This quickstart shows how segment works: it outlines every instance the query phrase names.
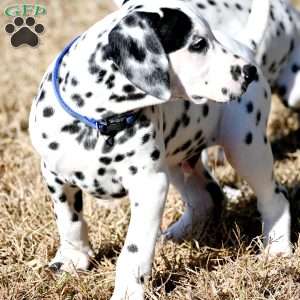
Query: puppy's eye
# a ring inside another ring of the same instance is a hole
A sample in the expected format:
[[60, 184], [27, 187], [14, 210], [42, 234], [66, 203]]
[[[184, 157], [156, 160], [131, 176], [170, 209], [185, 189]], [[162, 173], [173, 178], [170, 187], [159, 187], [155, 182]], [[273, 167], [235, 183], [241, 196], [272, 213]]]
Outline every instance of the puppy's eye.
[[209, 47], [208, 41], [204, 38], [200, 38], [189, 47], [189, 50], [193, 52], [204, 53], [206, 53]]

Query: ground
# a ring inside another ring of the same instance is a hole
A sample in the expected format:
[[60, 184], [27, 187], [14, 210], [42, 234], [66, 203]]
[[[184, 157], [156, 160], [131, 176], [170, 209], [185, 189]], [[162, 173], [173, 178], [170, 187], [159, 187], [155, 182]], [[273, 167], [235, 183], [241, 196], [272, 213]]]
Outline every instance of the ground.
[[[129, 218], [129, 206], [126, 200], [112, 204], [97, 203], [87, 196], [85, 206], [85, 215], [89, 223], [91, 244], [97, 255], [94, 262], [94, 268], [88, 272], [79, 273], [73, 276], [67, 274], [56, 276], [44, 267], [54, 255], [58, 245], [58, 237], [51, 207], [51, 202], [40, 175], [38, 157], [32, 148], [28, 136], [28, 112], [42, 75], [46, 67], [65, 44], [108, 12], [114, 6], [105, 0], [71, 1], [48, 0], [43, 2], [48, 7], [48, 15], [37, 19], [45, 26], [45, 31], [41, 36], [40, 46], [34, 49], [26, 46], [14, 50], [9, 42], [9, 37], [3, 29], [12, 19], [2, 15], [0, 22], [0, 51], [1, 55], [0, 92], [0, 299], [109, 299], [113, 289], [115, 264], [123, 242]], [[222, 300], [285, 299], [300, 299], [300, 242], [298, 235], [300, 228], [300, 128], [299, 116], [285, 108], [274, 98], [268, 134], [271, 139], [276, 160], [275, 173], [278, 181], [288, 188], [293, 218], [292, 230], [294, 250], [294, 255], [290, 258], [280, 258], [273, 260], [266, 260], [259, 255], [261, 226], [255, 198], [251, 190], [229, 167], [213, 166], [216, 174], [222, 183], [237, 187], [242, 190], [242, 196], [236, 201], [231, 201], [225, 206], [220, 220], [211, 220], [199, 241], [188, 242], [178, 245], [168, 241], [165, 245], [158, 243], [151, 277], [147, 289], [147, 299], [218, 299]], [[178, 195], [171, 189], [161, 228], [165, 228], [180, 216], [182, 208]], [[11, 1], [1, 0], [0, 11], [11, 5]]]

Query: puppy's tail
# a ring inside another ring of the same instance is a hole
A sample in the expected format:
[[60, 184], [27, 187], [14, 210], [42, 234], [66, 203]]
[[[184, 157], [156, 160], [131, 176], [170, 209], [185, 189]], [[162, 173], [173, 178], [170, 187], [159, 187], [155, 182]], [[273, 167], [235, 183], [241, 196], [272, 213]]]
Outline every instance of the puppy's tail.
[[243, 43], [245, 43], [255, 54], [257, 51], [257, 49], [261, 43], [264, 37], [265, 32], [267, 28], [270, 14], [270, 0], [253, 0], [252, 3], [251, 12], [248, 19], [245, 29], [241, 37]]

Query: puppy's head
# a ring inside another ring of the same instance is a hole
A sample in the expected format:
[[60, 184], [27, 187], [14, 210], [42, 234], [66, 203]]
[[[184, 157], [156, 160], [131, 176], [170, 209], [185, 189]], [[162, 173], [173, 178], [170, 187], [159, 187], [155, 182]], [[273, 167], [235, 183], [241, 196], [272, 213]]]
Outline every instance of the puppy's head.
[[193, 15], [191, 11], [181, 8], [161, 8], [153, 12], [141, 7], [131, 10], [110, 32], [108, 36], [109, 44], [109, 57], [118, 67], [121, 72], [137, 87], [149, 95], [162, 100], [162, 102], [172, 99], [181, 98], [197, 102], [203, 97], [220, 102], [225, 102], [240, 97], [246, 90], [250, 83], [258, 78], [256, 67], [250, 64], [221, 45], [215, 38], [207, 23], [198, 16]]

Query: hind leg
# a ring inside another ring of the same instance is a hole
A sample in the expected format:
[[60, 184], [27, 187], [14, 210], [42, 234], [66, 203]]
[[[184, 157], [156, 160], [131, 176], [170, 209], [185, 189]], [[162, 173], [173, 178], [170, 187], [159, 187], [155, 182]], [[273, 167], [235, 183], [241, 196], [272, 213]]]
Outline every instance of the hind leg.
[[217, 183], [204, 168], [199, 155], [196, 159], [196, 163], [187, 162], [185, 169], [189, 173], [185, 175], [182, 167], [176, 167], [170, 170], [170, 177], [171, 181], [180, 194], [185, 204], [185, 209], [184, 213], [179, 220], [167, 229], [164, 236], [168, 239], [172, 239], [175, 241], [180, 241], [186, 239], [195, 239], [199, 238], [203, 230], [203, 228], [215, 205], [216, 212], [219, 209], [224, 198], [223, 192]]
[[272, 255], [287, 255], [291, 253], [290, 238], [290, 219], [289, 204], [282, 190], [276, 183], [273, 176], [273, 157], [270, 145], [266, 136], [266, 121], [268, 117], [268, 108], [267, 99], [260, 97], [256, 102], [251, 102], [255, 95], [250, 98], [248, 92], [240, 103], [232, 103], [224, 109], [223, 120], [221, 126], [222, 129], [220, 137], [220, 141], [223, 146], [228, 160], [238, 173], [242, 177], [246, 180], [253, 189], [257, 197], [257, 206], [262, 218], [265, 243]]
[[55, 256], [49, 264], [50, 268], [55, 271], [67, 271], [71, 272], [77, 269], [85, 270], [89, 267], [90, 258], [93, 253], [88, 242], [87, 227], [86, 223], [83, 218], [82, 211], [83, 206], [82, 193], [80, 189], [64, 183], [53, 173], [46, 168], [45, 164], [42, 163], [42, 173], [47, 185], [53, 201], [54, 210], [60, 238], [60, 245]]

